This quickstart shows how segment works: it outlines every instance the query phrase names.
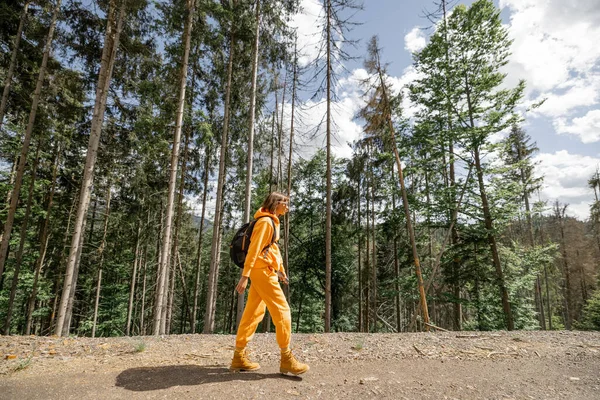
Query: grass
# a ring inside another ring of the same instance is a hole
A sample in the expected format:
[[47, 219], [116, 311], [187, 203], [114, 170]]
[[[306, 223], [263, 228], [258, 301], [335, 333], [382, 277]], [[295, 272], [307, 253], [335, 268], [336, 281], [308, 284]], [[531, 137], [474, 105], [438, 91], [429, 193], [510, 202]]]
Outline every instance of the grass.
[[17, 364], [13, 369], [13, 372], [17, 372], [25, 369], [31, 364], [32, 360], [32, 356], [29, 356], [28, 358], [20, 360]]
[[146, 345], [144, 341], [138, 341], [134, 346], [134, 352], [136, 353], [140, 353], [145, 351], [146, 347]]

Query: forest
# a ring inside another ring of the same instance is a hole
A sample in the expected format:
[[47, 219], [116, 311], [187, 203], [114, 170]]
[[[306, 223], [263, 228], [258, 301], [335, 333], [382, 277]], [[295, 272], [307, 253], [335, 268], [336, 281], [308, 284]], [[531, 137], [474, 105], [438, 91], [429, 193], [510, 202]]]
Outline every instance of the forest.
[[[525, 129], [529, 109], [524, 109], [525, 80], [508, 87], [504, 68], [511, 58], [509, 33], [493, 0], [477, 0], [468, 6], [453, 1], [431, 0], [426, 6], [432, 30], [426, 46], [412, 56], [417, 78], [398, 91], [387, 72], [390, 47], [384, 53], [377, 37], [353, 38], [352, 29], [360, 23], [362, 4], [357, 0], [319, 0], [322, 12], [315, 16], [317, 56], [307, 62], [291, 19], [301, 11], [299, 0], [15, 0], [0, 2], [0, 78], [3, 88], [0, 112], [0, 334], [104, 337], [196, 333], [235, 333], [245, 299], [233, 290], [242, 271], [229, 260], [229, 244], [236, 230], [251, 218], [269, 192], [278, 191], [290, 196], [290, 211], [283, 221], [280, 245], [290, 282], [284, 289], [292, 310], [292, 332], [409, 332], [433, 330], [600, 330], [600, 171], [589, 177], [587, 189], [595, 198], [584, 221], [568, 215], [568, 204], [539, 197], [543, 181], [534, 158], [538, 148]], [[361, 138], [351, 143], [352, 157], [339, 157], [331, 150], [340, 137], [334, 106], [341, 80], [349, 78], [344, 64], [359, 55], [366, 75], [360, 82], [364, 104], [355, 117], [362, 127]], [[318, 126], [306, 125], [307, 116], [323, 109]], [[260, 332], [274, 331], [268, 314], [259, 327]], [[417, 111], [407, 115], [407, 100]]]

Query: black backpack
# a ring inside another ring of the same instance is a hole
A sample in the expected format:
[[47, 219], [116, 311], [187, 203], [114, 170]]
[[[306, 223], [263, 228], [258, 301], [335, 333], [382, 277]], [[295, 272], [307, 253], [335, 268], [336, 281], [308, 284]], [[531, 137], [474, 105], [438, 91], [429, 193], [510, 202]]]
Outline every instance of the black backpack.
[[269, 216], [262, 216], [245, 224], [237, 231], [232, 240], [230, 246], [230, 255], [231, 259], [238, 267], [243, 268], [247, 254], [250, 245], [250, 241], [255, 224], [260, 218], [269, 218], [273, 227], [273, 236], [270, 243], [262, 249], [261, 254], [271, 246], [276, 240], [276, 230], [274, 222]]

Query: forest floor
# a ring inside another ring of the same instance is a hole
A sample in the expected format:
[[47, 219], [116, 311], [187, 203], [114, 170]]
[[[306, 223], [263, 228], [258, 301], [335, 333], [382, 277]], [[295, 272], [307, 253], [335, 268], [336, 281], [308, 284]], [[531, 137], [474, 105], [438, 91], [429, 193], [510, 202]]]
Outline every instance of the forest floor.
[[252, 360], [260, 362], [262, 368], [254, 372], [230, 373], [228, 369], [235, 337], [228, 335], [176, 335], [160, 337], [78, 338], [0, 336], [0, 399], [260, 399], [506, 399], [600, 399], [600, 332], [501, 332], [461, 332], [382, 334], [346, 333], [293, 335], [292, 347], [298, 359], [311, 365], [311, 371], [299, 377], [285, 376], [278, 373], [279, 354], [274, 333], [257, 334], [249, 347]]

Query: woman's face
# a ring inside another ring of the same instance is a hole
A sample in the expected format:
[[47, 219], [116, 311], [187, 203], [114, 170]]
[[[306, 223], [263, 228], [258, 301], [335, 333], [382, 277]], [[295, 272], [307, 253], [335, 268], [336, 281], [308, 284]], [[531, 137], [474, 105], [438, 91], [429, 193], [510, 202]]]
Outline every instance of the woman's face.
[[283, 199], [278, 202], [278, 203], [275, 210], [276, 215], [283, 215], [289, 211], [289, 199]]

